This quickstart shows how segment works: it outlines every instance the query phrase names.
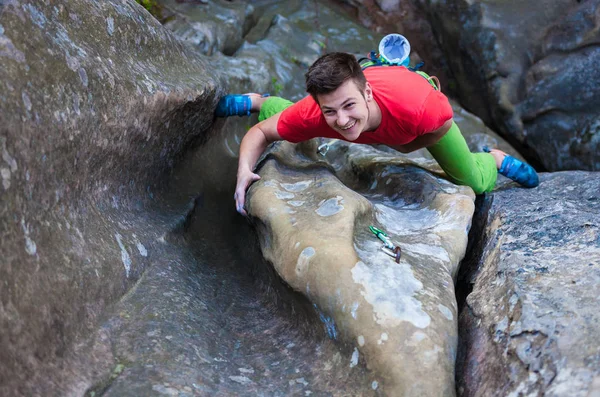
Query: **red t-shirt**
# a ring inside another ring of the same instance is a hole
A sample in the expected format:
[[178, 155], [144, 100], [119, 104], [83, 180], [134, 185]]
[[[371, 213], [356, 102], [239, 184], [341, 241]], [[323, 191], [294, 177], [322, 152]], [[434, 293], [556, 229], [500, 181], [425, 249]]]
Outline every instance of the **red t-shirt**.
[[[437, 91], [421, 76], [403, 67], [394, 66], [390, 67], [370, 67], [365, 69], [364, 73], [373, 90], [374, 99], [380, 107], [382, 114], [381, 124], [376, 130], [369, 132], [363, 132], [354, 143], [376, 143], [392, 145], [403, 145], [409, 143], [418, 136], [432, 132], [441, 127], [445, 122], [453, 117], [453, 112], [448, 100], [441, 92]], [[283, 111], [278, 121], [277, 130], [282, 139], [295, 143], [318, 137], [344, 139], [341, 135], [328, 126], [317, 103], [308, 96]]]

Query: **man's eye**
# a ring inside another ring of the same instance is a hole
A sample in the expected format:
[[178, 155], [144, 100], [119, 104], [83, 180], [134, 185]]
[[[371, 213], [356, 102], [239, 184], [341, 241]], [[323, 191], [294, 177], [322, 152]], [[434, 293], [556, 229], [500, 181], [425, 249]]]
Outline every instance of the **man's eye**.
[[344, 107], [349, 108], [350, 108], [354, 106], [356, 104], [352, 102], [350, 103], [349, 103]]
[[329, 116], [334, 114], [335, 113], [331, 110], [326, 110], [325, 112], [324, 110], [324, 115], [325, 115]]

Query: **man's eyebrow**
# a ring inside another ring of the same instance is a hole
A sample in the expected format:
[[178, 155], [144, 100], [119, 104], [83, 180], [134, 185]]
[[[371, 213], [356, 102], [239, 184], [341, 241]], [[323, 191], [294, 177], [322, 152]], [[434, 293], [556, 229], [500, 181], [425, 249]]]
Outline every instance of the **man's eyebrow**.
[[[342, 107], [347, 103], [347, 102], [355, 100], [355, 99], [351, 97], [347, 99], [339, 106]], [[330, 107], [324, 105], [320, 107], [323, 109], [332, 109], [334, 108]]]

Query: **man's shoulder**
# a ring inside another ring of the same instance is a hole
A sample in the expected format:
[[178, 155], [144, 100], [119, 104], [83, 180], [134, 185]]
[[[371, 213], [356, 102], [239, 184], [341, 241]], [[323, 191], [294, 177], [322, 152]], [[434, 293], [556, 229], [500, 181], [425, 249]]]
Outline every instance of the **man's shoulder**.
[[405, 86], [408, 84], [420, 83], [424, 81], [424, 78], [403, 66], [383, 66], [379, 67], [370, 67], [364, 70], [365, 76], [371, 85], [394, 86]]
[[286, 140], [295, 143], [317, 137], [324, 127], [328, 127], [323, 122], [322, 115], [319, 107], [312, 97], [308, 96], [292, 105], [283, 111], [279, 118], [277, 129], [280, 136]]
[[376, 70], [366, 75], [367, 79], [379, 98], [390, 106], [395, 106], [401, 108], [407, 107], [411, 112], [418, 108], [426, 99], [429, 94], [433, 91], [433, 87], [420, 75], [404, 67], [398, 66], [386, 66], [388, 67], [371, 68]]
[[321, 112], [319, 106], [312, 97], [308, 95], [285, 110], [282, 115], [287, 122], [297, 122], [302, 124], [313, 123], [318, 123], [321, 118]]

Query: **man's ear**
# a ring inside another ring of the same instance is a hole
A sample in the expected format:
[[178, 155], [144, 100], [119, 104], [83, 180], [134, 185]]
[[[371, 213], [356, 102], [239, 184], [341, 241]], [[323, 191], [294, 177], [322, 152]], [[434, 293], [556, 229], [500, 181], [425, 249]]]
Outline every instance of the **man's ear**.
[[373, 94], [372, 89], [369, 83], [370, 82], [366, 82], [365, 87], [365, 99], [369, 101], [373, 99]]

